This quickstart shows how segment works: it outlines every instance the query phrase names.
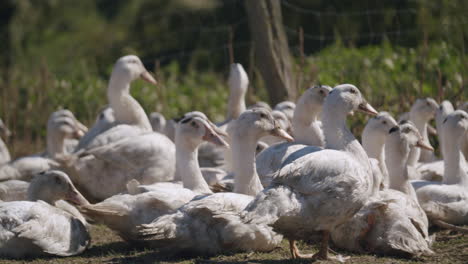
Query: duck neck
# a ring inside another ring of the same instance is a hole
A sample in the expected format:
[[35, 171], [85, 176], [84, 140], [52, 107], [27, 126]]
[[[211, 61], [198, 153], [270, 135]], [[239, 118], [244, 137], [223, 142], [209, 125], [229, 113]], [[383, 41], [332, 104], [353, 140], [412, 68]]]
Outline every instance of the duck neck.
[[199, 166], [198, 159], [198, 146], [193, 146], [187, 142], [179, 139], [176, 135], [176, 163], [175, 180], [182, 180], [184, 188], [186, 188], [196, 192], [203, 193], [212, 193], [208, 185], [203, 177]]
[[51, 205], [54, 205], [57, 200], [51, 193], [46, 191], [43, 185], [44, 184], [39, 184], [34, 181], [32, 181], [28, 189], [27, 193], [27, 197], [29, 201], [36, 201], [41, 200]]
[[319, 146], [324, 146], [324, 137], [322, 131], [318, 122], [318, 116], [321, 110], [321, 107], [307, 107], [305, 102], [299, 101], [294, 111], [294, 114], [292, 120], [292, 124], [295, 141], [299, 143], [304, 144]]
[[444, 174], [443, 183], [448, 184], [457, 184], [465, 186], [468, 186], [468, 177], [466, 169], [466, 162], [465, 158], [461, 152], [460, 147], [462, 143], [462, 137], [458, 138], [455, 137], [449, 133], [444, 132], [443, 136], [445, 137], [444, 140], [447, 145], [452, 147], [448, 148], [447, 146], [444, 157]]
[[131, 78], [120, 76], [120, 74], [113, 73], [111, 77], [107, 91], [107, 95], [109, 102], [111, 108], [113, 109], [115, 118], [117, 123], [123, 124], [134, 125], [140, 128], [145, 131], [152, 131], [152, 128], [148, 118], [144, 110], [138, 102], [129, 94]]
[[232, 91], [232, 88], [231, 90], [228, 101], [228, 108], [227, 119], [237, 119], [240, 115], [240, 114], [246, 110], [245, 99], [245, 92], [243, 91]]
[[[428, 120], [422, 118], [415, 113], [411, 112], [410, 113], [410, 119], [415, 125], [421, 135], [422, 136], [425, 143], [429, 143], [429, 141], [427, 131], [427, 124]], [[410, 153], [409, 159], [408, 160], [408, 164], [412, 166], [416, 166], [421, 156], [421, 149], [419, 148], [413, 148]]]
[[400, 191], [410, 196], [413, 200], [418, 201], [414, 189], [410, 183], [409, 179], [408, 170], [408, 160], [410, 152], [404, 149], [404, 148], [398, 140], [393, 140], [387, 144], [385, 148], [386, 155], [385, 160], [387, 164], [389, 176], [389, 188]]
[[66, 154], [65, 142], [65, 136], [60, 133], [59, 133], [52, 131], [47, 131], [47, 147], [46, 151], [48, 156], [52, 158], [55, 158], [60, 155]]
[[235, 179], [234, 186], [234, 192], [254, 196], [263, 190], [263, 187], [257, 174], [255, 162], [255, 154], [257, 142], [257, 139], [248, 136], [236, 134], [238, 135], [231, 135], [232, 166]]
[[322, 114], [322, 124], [325, 137], [326, 141], [326, 148], [329, 149], [341, 150], [349, 153], [367, 168], [370, 169], [370, 165], [369, 163], [367, 154], [358, 141], [347, 127], [346, 122], [346, 114], [340, 115], [333, 114], [333, 110], [329, 111], [324, 111]]
[[383, 177], [384, 186], [388, 186], [388, 172], [387, 167], [385, 163], [385, 136], [378, 133], [372, 131], [373, 129], [367, 126], [366, 126], [362, 134], [362, 146], [366, 152], [369, 158], [375, 158], [379, 163], [379, 167], [382, 173]]
[[317, 121], [318, 114], [320, 113], [321, 107], [314, 107], [310, 105], [311, 104], [303, 101], [305, 100], [301, 98], [298, 102], [295, 109], [294, 108], [294, 112], [292, 120], [293, 124], [292, 124], [294, 129], [296, 125], [300, 127], [297, 128], [307, 127], [311, 125], [311, 123]]

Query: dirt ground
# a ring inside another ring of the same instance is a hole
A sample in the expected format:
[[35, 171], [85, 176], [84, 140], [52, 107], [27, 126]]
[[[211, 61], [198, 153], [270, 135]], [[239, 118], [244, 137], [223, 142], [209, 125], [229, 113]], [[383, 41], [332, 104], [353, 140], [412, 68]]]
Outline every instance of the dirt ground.
[[[310, 263], [310, 260], [290, 260], [287, 240], [284, 240], [281, 247], [269, 253], [243, 253], [231, 255], [220, 255], [212, 257], [202, 257], [172, 256], [162, 255], [150, 249], [137, 248], [125, 242], [116, 235], [109, 229], [103, 226], [91, 226], [92, 244], [89, 249], [79, 256], [63, 258], [44, 258], [21, 260], [8, 260], [4, 259], [0, 260], [0, 264], [31, 263], [43, 264], [48, 263], [84, 263], [88, 264], [97, 263], [123, 264], [138, 263], [209, 263], [254, 263], [269, 264], [292, 263]], [[468, 236], [453, 232], [442, 230], [435, 230], [436, 238], [433, 248], [436, 253], [434, 256], [411, 259], [406, 259], [391, 257], [368, 255], [356, 255], [340, 251], [341, 254], [351, 256], [347, 263], [445, 263], [449, 264], [462, 263], [468, 263]], [[303, 244], [299, 244], [299, 248], [306, 253], [316, 251], [315, 247]]]

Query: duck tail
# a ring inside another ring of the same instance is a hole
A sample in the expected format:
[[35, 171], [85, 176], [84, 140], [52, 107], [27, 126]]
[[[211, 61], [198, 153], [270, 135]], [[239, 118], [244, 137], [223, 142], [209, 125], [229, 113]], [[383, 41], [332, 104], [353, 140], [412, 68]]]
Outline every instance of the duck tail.
[[184, 232], [180, 232], [178, 222], [183, 215], [179, 212], [172, 214], [168, 215], [164, 215], [156, 219], [152, 222], [148, 224], [143, 224], [137, 227], [137, 234], [138, 240], [149, 240], [157, 246], [158, 244], [163, 245], [176, 241], [180, 239]]
[[88, 204], [90, 205], [85, 205], [78, 207], [79, 211], [88, 217], [97, 222], [101, 222], [99, 220], [103, 217], [109, 217], [107, 216], [116, 217], [122, 217], [128, 215], [128, 212], [122, 208], [116, 206], [101, 204]]

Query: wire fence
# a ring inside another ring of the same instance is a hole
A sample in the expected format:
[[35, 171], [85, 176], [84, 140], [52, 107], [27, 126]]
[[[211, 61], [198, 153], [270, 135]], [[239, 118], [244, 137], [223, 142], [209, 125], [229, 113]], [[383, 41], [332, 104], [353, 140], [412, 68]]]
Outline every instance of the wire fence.
[[[409, 3], [414, 3], [418, 8], [413, 7], [403, 8], [387, 7], [376, 9], [372, 8], [359, 10], [340, 11], [326, 10], [318, 10], [301, 6], [305, 1], [281, 0], [281, 5], [284, 13], [288, 13], [289, 17], [293, 16], [298, 17], [303, 21], [317, 21], [317, 24], [301, 24], [295, 19], [295, 23], [291, 23], [285, 18], [284, 23], [284, 29], [287, 34], [293, 54], [298, 57], [301, 53], [297, 50], [302, 46], [306, 48], [305, 55], [316, 52], [337, 41], [353, 42], [359, 45], [373, 44], [377, 45], [388, 37], [395, 45], [404, 44], [410, 40], [415, 40], [410, 44], [415, 45], [423, 44], [425, 31], [436, 31], [438, 37], [447, 42], [454, 41], [453, 35], [459, 34], [454, 29], [468, 25], [468, 20], [462, 19], [457, 21], [443, 18], [435, 23], [426, 23], [417, 15], [421, 12], [420, 8], [428, 8], [437, 9], [437, 1], [423, 0], [408, 0]], [[229, 49], [233, 47], [237, 51], [242, 50], [244, 56], [251, 47], [251, 41], [246, 39], [238, 40], [238, 35], [245, 35], [248, 28], [247, 18], [243, 17], [232, 23], [217, 25], [215, 17], [211, 23], [204, 23], [200, 17], [196, 26], [184, 26], [179, 31], [171, 33], [175, 36], [182, 34], [212, 34], [213, 38], [224, 40], [224, 42], [215, 41], [212, 45], [194, 49], [186, 49], [181, 42], [181, 48], [158, 52], [158, 56], [147, 60], [148, 64], [158, 60], [163, 64], [175, 60], [186, 60], [203, 50], [212, 54], [222, 55], [225, 63], [233, 62]], [[332, 21], [337, 18], [344, 23], [356, 19], [367, 20], [366, 29], [362, 30], [329, 30], [328, 26], [322, 31], [324, 20]], [[390, 14], [394, 22], [392, 26], [384, 29], [374, 27], [375, 23], [380, 21], [383, 17]], [[222, 1], [222, 5], [242, 5], [243, 0]], [[408, 27], [408, 23], [399, 25], [399, 21], [408, 20], [409, 16], [416, 22]], [[183, 16], [186, 12], [181, 12], [177, 15]], [[230, 40], [229, 35], [234, 35]], [[233, 57], [237, 57], [235, 51]], [[160, 15], [169, 15], [172, 13], [164, 14]], [[452, 15], [449, 12], [446, 16]], [[242, 26], [242, 30], [237, 30]], [[310, 30], [314, 28], [319, 30]]]

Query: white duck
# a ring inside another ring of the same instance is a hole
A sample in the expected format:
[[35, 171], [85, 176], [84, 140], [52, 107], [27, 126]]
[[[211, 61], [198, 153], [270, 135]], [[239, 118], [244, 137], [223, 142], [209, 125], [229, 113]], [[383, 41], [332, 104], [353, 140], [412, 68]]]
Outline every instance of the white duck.
[[308, 145], [319, 146], [324, 146], [324, 138], [321, 127], [321, 123], [318, 117], [321, 112], [323, 103], [331, 88], [328, 86], [323, 85], [321, 86], [315, 86], [310, 88], [303, 93], [299, 99], [294, 112], [292, 125], [295, 142], [291, 143], [284, 143], [269, 147], [259, 154], [256, 160], [257, 166], [257, 171], [264, 186], [268, 186], [273, 176], [291, 154], [295, 157], [299, 157], [308, 153]]
[[281, 102], [276, 105], [275, 106], [273, 110], [277, 110], [283, 112], [287, 117], [290, 122], [292, 122], [296, 105], [294, 102], [288, 101], [284, 101], [282, 102]]
[[126, 189], [126, 183], [133, 178], [143, 184], [150, 184], [163, 181], [169, 181], [174, 179], [175, 165], [175, 146], [167, 137], [161, 134], [153, 132], [148, 132], [119, 140], [115, 142], [81, 152], [65, 159], [65, 168], [79, 189], [88, 197], [93, 200], [103, 200], [113, 195], [120, 193]]
[[92, 142], [96, 136], [108, 130], [114, 126], [116, 121], [115, 120], [114, 112], [112, 108], [106, 105], [98, 114], [94, 124], [80, 140], [78, 146], [74, 149], [79, 150], [90, 144], [91, 140]]
[[298, 100], [294, 113], [292, 121], [293, 131], [295, 142], [306, 145], [321, 146], [325, 145], [323, 133], [321, 127], [320, 116], [325, 98], [331, 90], [331, 87], [324, 85], [319, 86], [315, 86], [308, 89], [304, 92]]
[[114, 142], [127, 137], [132, 137], [143, 133], [153, 131], [149, 120], [141, 105], [130, 95], [130, 85], [132, 81], [140, 78], [152, 84], [156, 85], [156, 81], [146, 69], [141, 61], [137, 56], [132, 55], [128, 55], [118, 59], [113, 69], [107, 90], [107, 97], [109, 102], [109, 106], [112, 108], [115, 119], [114, 125], [109, 129], [97, 134], [94, 138], [90, 139], [86, 137], [86, 142], [80, 143], [77, 149], [85, 148], [89, 149], [105, 145], [109, 143]]
[[428, 221], [426, 215], [418, 203], [415, 192], [409, 181], [407, 170], [407, 161], [410, 150], [416, 146], [433, 149], [424, 143], [417, 129], [410, 122], [387, 131], [387, 138], [385, 146], [386, 159], [390, 176], [390, 189], [385, 189], [379, 192], [376, 196], [371, 198], [351, 220], [339, 226], [330, 233], [334, 244], [343, 249], [359, 252], [367, 251], [373, 253], [412, 256], [426, 255], [434, 253], [430, 248], [432, 241], [428, 234]]
[[378, 164], [376, 164], [383, 178], [381, 180], [383, 187], [387, 187], [389, 182], [388, 177], [388, 171], [385, 162], [385, 154], [384, 150], [385, 146], [385, 141], [389, 130], [393, 127], [397, 125], [397, 123], [393, 117], [387, 112], [381, 112], [376, 116], [369, 119], [362, 133], [362, 145], [367, 154], [370, 159], [375, 159]]
[[[419, 174], [418, 178], [425, 180], [442, 181], [444, 173], [444, 165], [443, 160], [431, 161], [433, 162], [422, 163], [417, 166], [417, 173]], [[450, 148], [452, 146], [447, 146], [444, 141], [443, 128], [443, 121], [447, 116], [449, 114], [454, 111], [454, 107], [449, 101], [445, 100], [440, 105], [438, 110], [437, 110], [435, 119], [440, 148], [440, 152], [443, 158], [445, 154], [446, 148]]]
[[81, 253], [90, 245], [90, 238], [85, 221], [75, 208], [59, 200], [63, 199], [79, 205], [87, 204], [86, 200], [76, 189], [65, 173], [58, 171], [48, 171], [35, 176], [28, 190], [28, 197], [30, 201], [0, 202], [0, 255], [4, 257], [22, 258], [27, 257], [36, 257], [44, 255], [70, 256]]
[[133, 178], [144, 184], [150, 184], [156, 182], [173, 180], [175, 168], [175, 147], [172, 141], [165, 136], [152, 130], [149, 120], [141, 106], [129, 93], [130, 83], [140, 77], [154, 84], [157, 83], [146, 70], [138, 57], [130, 55], [119, 59], [114, 67], [107, 90], [109, 103], [115, 117], [115, 126], [98, 135], [85, 147], [63, 161], [64, 166], [79, 189], [88, 197], [93, 200], [102, 200], [125, 190], [127, 182]]
[[468, 128], [468, 114], [460, 110], [456, 110], [447, 116], [443, 123], [443, 129], [444, 143], [453, 148], [447, 148], [444, 157], [444, 164], [445, 168], [444, 173], [443, 183], [417, 181], [413, 182], [419, 202], [431, 221], [437, 224], [441, 221], [449, 224], [458, 225], [468, 224], [468, 172], [465, 158], [460, 150], [460, 143], [467, 132]]
[[174, 183], [158, 183], [147, 186], [135, 186], [134, 182], [128, 183], [129, 194], [121, 194], [113, 196], [97, 204], [83, 206], [80, 209], [84, 214], [96, 221], [104, 224], [116, 232], [123, 238], [130, 241], [135, 239], [136, 227], [140, 225], [149, 223], [154, 219], [162, 215], [173, 212], [199, 194], [212, 193], [209, 187], [202, 177], [197, 158], [197, 148], [204, 140], [212, 142], [217, 145], [224, 146], [228, 145], [213, 129], [212, 125], [204, 119], [200, 117], [186, 117], [177, 124], [175, 140], [176, 144], [176, 174], [180, 175], [182, 180], [182, 186]]
[[[233, 63], [230, 67], [229, 78], [228, 77], [229, 94], [226, 119], [222, 123], [217, 124], [222, 130], [226, 129], [228, 124], [233, 120], [238, 118], [240, 114], [246, 110], [245, 101], [245, 97], [248, 89], [249, 81], [248, 76], [241, 64], [237, 63]], [[229, 153], [224, 149], [217, 147], [210, 143], [206, 142], [199, 147], [199, 162], [201, 167], [220, 167], [225, 166], [229, 170], [231, 167], [229, 163]]]
[[238, 63], [233, 63], [230, 67], [230, 72], [228, 80], [228, 84], [230, 93], [229, 93], [227, 113], [226, 119], [220, 126], [227, 123], [232, 120], [236, 119], [246, 110], [245, 99], [246, 94], [248, 89], [249, 81], [248, 76], [244, 69], [242, 65]]
[[[439, 106], [435, 100], [431, 98], [425, 98], [421, 99], [417, 99], [415, 103], [412, 106], [409, 115], [410, 119], [415, 125], [424, 139], [425, 143], [430, 144], [427, 129], [429, 121], [434, 118]], [[409, 159], [409, 164], [412, 166], [416, 166], [418, 161], [421, 162], [430, 162], [434, 160], [434, 153], [426, 150], [421, 150], [418, 148], [412, 149]]]
[[[276, 122], [282, 129], [286, 131], [290, 131], [291, 129], [291, 124], [287, 116], [284, 112], [277, 110], [273, 110], [271, 113]], [[260, 142], [262, 142], [270, 146], [285, 141], [284, 139], [269, 135], [260, 139]]]
[[[200, 154], [203, 153], [199, 150], [210, 141], [204, 140], [198, 148], [198, 160], [201, 172], [205, 180], [211, 188], [219, 182], [223, 178], [228, 174], [223, 170], [218, 168], [204, 167], [201, 162]], [[193, 111], [185, 114], [181, 117], [173, 120], [178, 122], [184, 120], [188, 118], [192, 118], [197, 117], [203, 119], [206, 123], [210, 125], [211, 129], [217, 134], [227, 138], [228, 136], [225, 132], [210, 121], [205, 114], [199, 111]], [[176, 171], [174, 179], [177, 184], [182, 184], [181, 179], [181, 173], [177, 172]], [[139, 190], [150, 190], [152, 185], [142, 185], [138, 183], [137, 185]], [[224, 146], [217, 145], [211, 142], [210, 145], [217, 149], [224, 149]], [[155, 183], [155, 185], [160, 185], [163, 183]], [[137, 180], [133, 185], [138, 182]], [[128, 184], [127, 187], [128, 190]]]
[[[11, 157], [8, 149], [1, 137], [0, 138], [0, 166], [11, 161]], [[6, 138], [8, 138], [11, 134], [10, 130], [8, 128], [0, 118], [0, 134]]]
[[346, 126], [346, 118], [350, 112], [358, 110], [374, 115], [378, 114], [365, 100], [358, 89], [354, 85], [344, 84], [334, 88], [325, 99], [322, 115], [322, 121], [327, 149], [316, 147], [315, 151], [301, 157], [287, 164], [280, 170], [270, 186], [256, 196], [255, 200], [246, 208], [246, 215], [244, 221], [251, 224], [272, 226], [274, 230], [285, 236], [290, 242], [291, 253], [293, 257], [307, 257], [300, 254], [295, 244], [296, 239], [306, 239], [317, 231], [322, 231], [322, 242], [319, 252], [312, 257], [316, 259], [328, 259], [328, 244], [330, 231], [351, 218], [365, 203], [372, 193], [373, 183], [373, 177], [371, 167], [367, 155], [362, 147]]
[[443, 141], [443, 122], [448, 115], [454, 111], [454, 108], [451, 102], [447, 100], [444, 100], [440, 105], [438, 110], [437, 110], [435, 119], [436, 121], [436, 125], [437, 133], [439, 137], [439, 144], [441, 152], [442, 157], [444, 156], [444, 152], [445, 152], [444, 148], [446, 147]]
[[[79, 140], [88, 132], [88, 128], [80, 122], [70, 110], [66, 109], [61, 109], [52, 113], [51, 119], [52, 118], [56, 118], [67, 117], [71, 119], [75, 122], [77, 129], [78, 127], [78, 131], [76, 134], [76, 138], [65, 138], [64, 143], [64, 149], [65, 149], [64, 153], [72, 153], [75, 149], [79, 143]], [[48, 135], [50, 134], [46, 135], [49, 137], [53, 137], [55, 135]], [[43, 154], [47, 155], [47, 152]], [[47, 140], [49, 141], [47, 142], [51, 141], [53, 140]]]
[[233, 150], [233, 166], [235, 178], [235, 193], [218, 193], [196, 198], [171, 215], [166, 215], [156, 219], [151, 224], [143, 225], [140, 231], [142, 238], [150, 240], [153, 246], [174, 252], [185, 251], [200, 254], [212, 254], [242, 251], [272, 251], [281, 241], [281, 237], [267, 227], [252, 225], [247, 225], [241, 222], [238, 215], [259, 191], [263, 189], [256, 173], [255, 166], [255, 154], [256, 142], [263, 136], [269, 134], [275, 135], [291, 140], [293, 139], [283, 130], [276, 125], [274, 119], [267, 109], [253, 109], [246, 111], [236, 120], [230, 123], [228, 130], [231, 140], [231, 146]]
[[53, 112], [48, 120], [47, 129], [47, 146], [46, 153], [39, 155], [34, 155], [22, 157], [12, 161], [0, 167], [0, 181], [11, 180], [30, 180], [32, 176], [40, 172], [53, 168], [57, 168], [59, 165], [54, 159], [59, 158], [66, 154], [66, 151], [64, 143], [67, 138], [77, 137], [81, 135], [81, 130], [75, 121], [75, 120], [65, 116], [56, 116]]

